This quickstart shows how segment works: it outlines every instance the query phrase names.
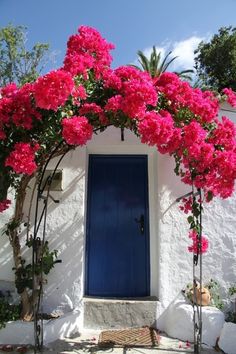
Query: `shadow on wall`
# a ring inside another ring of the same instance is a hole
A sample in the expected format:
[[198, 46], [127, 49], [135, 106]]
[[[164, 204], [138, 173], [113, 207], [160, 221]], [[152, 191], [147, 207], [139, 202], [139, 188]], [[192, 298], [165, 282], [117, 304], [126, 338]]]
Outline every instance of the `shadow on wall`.
[[169, 307], [164, 308], [164, 309], [160, 316], [158, 316], [156, 321], [154, 325], [154, 327], [160, 331], [161, 331], [165, 332], [166, 328], [166, 323], [168, 315], [168, 313], [169, 309], [174, 302], [179, 298], [179, 293], [172, 301], [168, 306]]
[[[73, 160], [78, 159], [78, 156], [68, 155], [61, 165], [65, 172], [65, 190], [61, 192], [50, 192], [55, 199], [60, 199], [60, 203], [56, 204], [49, 198], [46, 234], [46, 238], [49, 242], [49, 250], [58, 250], [58, 259], [62, 260], [62, 263], [56, 264], [47, 277], [47, 283], [44, 287], [44, 301], [43, 312], [49, 312], [56, 310], [64, 313], [79, 307], [82, 294], [83, 283], [82, 278], [83, 266], [82, 266], [84, 247], [84, 181], [85, 173], [83, 163], [79, 165], [77, 160], [77, 166]], [[0, 279], [9, 280], [14, 280], [13, 264], [12, 255], [12, 250], [7, 238], [3, 236], [0, 241], [0, 266], [1, 268]], [[26, 228], [22, 227], [23, 229], [20, 238], [23, 248], [23, 256], [28, 264], [31, 260], [31, 254], [32, 250], [25, 246], [26, 236]], [[34, 212], [34, 207], [36, 203], [36, 192], [32, 203], [33, 207], [31, 215], [31, 227], [30, 234], [33, 234]], [[23, 214], [27, 215], [29, 208], [31, 195], [29, 193], [26, 200]], [[42, 200], [39, 207], [39, 216], [44, 204]], [[39, 236], [42, 236], [42, 224], [39, 230]], [[31, 182], [31, 192], [33, 187]], [[23, 222], [27, 221], [25, 217]]]
[[78, 335], [81, 328], [82, 323], [80, 313], [78, 312], [72, 312], [74, 313], [69, 313], [59, 318], [52, 321], [47, 321], [47, 322], [44, 326], [44, 345], [46, 345], [51, 342], [53, 342], [56, 340], [70, 337], [76, 334]]
[[47, 223], [46, 237], [49, 242], [49, 246], [50, 250], [58, 249], [58, 257], [63, 263], [56, 264], [54, 270], [53, 268], [48, 277], [48, 283], [44, 288], [44, 311], [50, 312], [54, 310], [65, 313], [81, 306], [80, 304], [83, 292], [83, 270], [84, 238], [84, 182], [80, 183], [84, 178], [84, 171], [72, 179], [65, 192], [62, 192], [60, 204], [50, 203], [48, 212]]
[[1, 235], [0, 246], [0, 279], [10, 281], [14, 281], [14, 272], [12, 271], [13, 265], [12, 247], [11, 247], [6, 235]]
[[51, 233], [46, 236], [50, 241], [51, 249], [55, 249], [59, 250], [58, 259], [62, 260], [62, 263], [56, 264], [54, 269], [50, 273], [48, 277], [48, 283], [44, 288], [44, 310], [48, 312], [55, 310], [60, 311], [64, 313], [72, 310], [75, 308], [80, 306], [80, 301], [82, 297], [82, 290], [83, 286], [82, 282], [84, 242], [83, 237], [83, 233], [79, 230], [83, 224], [83, 220], [76, 215], [72, 224], [65, 222], [53, 230], [53, 236]]

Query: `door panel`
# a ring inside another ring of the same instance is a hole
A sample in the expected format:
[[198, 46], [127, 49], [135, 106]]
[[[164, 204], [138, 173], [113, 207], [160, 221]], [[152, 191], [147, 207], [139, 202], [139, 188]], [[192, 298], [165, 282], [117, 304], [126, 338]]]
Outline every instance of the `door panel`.
[[86, 266], [86, 294], [91, 296], [118, 297], [136, 297], [149, 295], [149, 233], [147, 157], [143, 155], [90, 155], [89, 162], [88, 190], [87, 223]]

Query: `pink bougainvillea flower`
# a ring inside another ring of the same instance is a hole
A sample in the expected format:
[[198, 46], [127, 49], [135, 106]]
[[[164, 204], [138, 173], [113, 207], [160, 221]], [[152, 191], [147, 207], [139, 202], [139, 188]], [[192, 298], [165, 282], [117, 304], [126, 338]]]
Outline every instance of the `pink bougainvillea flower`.
[[187, 198], [183, 198], [181, 202], [183, 203], [179, 206], [179, 209], [185, 213], [186, 214], [187, 214], [192, 211], [192, 208], [193, 200], [192, 196], [191, 196]]
[[102, 107], [98, 105], [95, 103], [85, 103], [79, 110], [80, 115], [88, 115], [89, 118], [92, 114], [93, 115], [97, 116], [99, 121], [101, 125], [106, 125], [108, 124], [108, 120]]
[[149, 145], [155, 145], [158, 147], [168, 143], [173, 135], [174, 125], [173, 119], [170, 114], [170, 113], [166, 111], [162, 111], [158, 113], [152, 111], [145, 114], [143, 119], [138, 123], [138, 131], [141, 137], [141, 141]]
[[6, 135], [4, 131], [1, 129], [0, 130], [0, 140], [5, 140], [6, 139]]
[[149, 74], [132, 67], [121, 66], [113, 71], [110, 70], [108, 76], [108, 71], [106, 72], [104, 80], [104, 84], [105, 88], [115, 89], [118, 92], [113, 97], [109, 98], [105, 107], [105, 110], [115, 112], [120, 110], [131, 119], [142, 119], [145, 114], [147, 110], [148, 105], [152, 106], [156, 106], [157, 102], [157, 93], [151, 78]]
[[19, 88], [18, 90], [15, 84], [10, 84], [2, 89], [3, 97], [0, 101], [0, 128], [4, 126], [8, 127], [12, 121], [16, 127], [21, 127], [27, 130], [32, 129], [34, 120], [38, 120], [41, 119], [41, 114], [33, 107], [31, 98], [32, 100], [33, 85], [28, 83]]
[[[99, 129], [111, 124], [132, 129], [140, 138], [143, 143], [153, 146], [162, 154], [167, 153], [174, 156], [176, 164], [175, 172], [180, 176], [182, 182], [202, 189], [207, 201], [216, 196], [223, 198], [231, 196], [234, 190], [236, 175], [236, 125], [226, 117], [219, 118], [219, 100], [215, 93], [191, 87], [189, 83], [182, 81], [178, 75], [166, 72], [154, 79], [147, 73], [130, 66], [122, 66], [114, 70], [110, 68], [112, 58], [109, 52], [115, 47], [106, 41], [96, 29], [82, 25], [76, 34], [69, 37], [63, 68], [51, 72], [37, 79], [35, 83], [26, 84], [19, 88], [13, 82], [0, 90], [0, 143], [7, 154], [10, 146], [14, 145], [4, 164], [10, 167], [17, 173], [32, 174], [37, 168], [36, 160], [40, 155], [35, 153], [39, 147], [30, 143], [32, 138], [45, 137], [44, 129], [55, 130], [55, 139], [52, 144], [61, 139], [60, 133], [68, 145], [84, 145], [92, 136], [94, 126]], [[227, 88], [222, 91], [230, 104], [236, 107], [236, 93]], [[196, 232], [191, 231], [189, 236], [193, 242], [188, 251], [198, 252], [198, 238]], [[192, 211], [192, 199], [185, 200], [181, 208], [186, 214]], [[202, 242], [202, 252], [207, 251], [208, 241], [203, 235]], [[61, 120], [61, 130], [57, 128], [58, 120]], [[45, 124], [40, 124], [39, 120], [44, 119]], [[46, 112], [42, 110], [51, 110], [57, 113]], [[70, 117], [64, 118], [67, 111]]]
[[236, 150], [232, 151], [223, 151], [215, 151], [215, 157], [210, 170], [206, 177], [205, 188], [209, 188], [212, 192], [214, 196], [218, 195], [222, 198], [226, 198], [230, 196], [234, 189], [234, 182], [236, 178]]
[[211, 135], [208, 139], [208, 141], [216, 146], [225, 148], [223, 149], [226, 150], [234, 150], [235, 144], [236, 129], [236, 125], [229, 119], [225, 116], [222, 116], [222, 121], [216, 120], [217, 125], [216, 127], [213, 131]]
[[3, 129], [4, 125], [9, 125], [10, 121], [11, 114], [13, 109], [13, 102], [12, 98], [2, 97], [4, 98], [0, 99], [0, 128]]
[[190, 348], [191, 346], [190, 342], [187, 340], [186, 343], [186, 348]]
[[202, 173], [207, 169], [208, 169], [213, 160], [215, 150], [213, 145], [211, 144], [206, 143], [202, 142], [201, 144], [197, 143], [191, 143], [193, 144], [187, 147], [189, 148], [185, 150], [185, 155], [182, 161], [185, 167], [188, 168], [190, 167], [195, 169], [198, 173]]
[[30, 175], [36, 171], [37, 167], [37, 165], [35, 161], [35, 152], [39, 150], [39, 146], [40, 145], [36, 144], [33, 146], [28, 143], [27, 143], [19, 142], [21, 143], [16, 143], [14, 147], [14, 150], [10, 153], [5, 162], [5, 166], [9, 166], [10, 167], [18, 174], [25, 174]]
[[37, 79], [34, 85], [34, 94], [36, 106], [40, 108], [46, 109], [50, 109], [56, 111], [60, 106], [64, 105], [69, 96], [72, 92], [74, 87], [74, 83], [71, 74], [63, 70], [56, 70], [49, 73]]
[[9, 207], [11, 203], [12, 202], [8, 199], [6, 199], [1, 201], [0, 202], [0, 213], [4, 211], [9, 208]]
[[84, 145], [90, 139], [91, 139], [93, 131], [93, 127], [88, 123], [88, 119], [86, 117], [82, 116], [74, 116], [70, 118], [64, 118], [62, 121], [62, 135], [68, 145]]
[[183, 138], [185, 146], [190, 146], [194, 143], [198, 143], [198, 144], [204, 141], [207, 135], [207, 133], [198, 122], [194, 121], [191, 122], [191, 123], [185, 126], [184, 126], [183, 130], [184, 134]]
[[27, 130], [33, 129], [32, 128], [34, 120], [39, 120], [41, 119], [41, 115], [32, 105], [31, 101], [33, 89], [33, 84], [28, 83], [24, 85], [15, 93], [12, 104], [12, 120], [14, 124], [18, 127], [22, 127]]
[[111, 88], [118, 91], [121, 89], [122, 85], [122, 81], [120, 77], [118, 76], [116, 71], [109, 68], [110, 69], [106, 69], [103, 74], [104, 86], [104, 88]]
[[199, 116], [202, 123], [209, 123], [215, 120], [219, 109], [219, 103], [213, 92], [207, 91], [203, 91], [199, 89], [194, 89], [187, 83], [188, 87], [188, 93], [185, 97], [185, 101], [184, 103], [194, 114]]
[[14, 96], [18, 89], [16, 84], [15, 83], [11, 83], [9, 84], [4, 87], [0, 88], [0, 95], [3, 97], [9, 97], [7, 98]]
[[188, 251], [191, 252], [195, 253], [193, 254], [201, 253], [199, 252], [203, 253], [207, 252], [208, 248], [208, 241], [206, 237], [204, 236], [201, 237], [201, 249], [200, 251], [199, 244], [198, 235], [196, 231], [195, 230], [191, 230], [189, 233], [189, 238], [192, 239], [193, 244], [192, 245], [188, 247]]
[[85, 100], [87, 97], [87, 95], [85, 87], [83, 85], [79, 85], [79, 86], [73, 89], [72, 94], [73, 100], [73, 104], [78, 105], [76, 106], [80, 106], [80, 100]]
[[117, 112], [122, 109], [122, 105], [123, 99], [121, 95], [116, 95], [108, 99], [107, 104], [106, 102], [105, 109], [106, 111]]
[[199, 89], [195, 89], [190, 86], [189, 83], [182, 81], [177, 75], [173, 73], [165, 72], [155, 79], [154, 83], [156, 87], [158, 92], [164, 95], [169, 101], [173, 110], [177, 111], [181, 108], [187, 107], [194, 115], [197, 115], [199, 120], [203, 123], [208, 123], [213, 121], [217, 115], [219, 107], [219, 103], [217, 99], [212, 92], [208, 91], [203, 92]]
[[103, 112], [103, 110], [100, 106], [95, 103], [85, 103], [79, 110], [80, 114], [83, 115], [90, 113], [95, 114], [99, 114]]
[[114, 49], [114, 45], [106, 41], [101, 35], [98, 31], [93, 28], [86, 26], [81, 26], [78, 30], [78, 34], [72, 35], [69, 39], [67, 45], [67, 50], [64, 62], [64, 70], [70, 72], [73, 76], [78, 75], [82, 75], [86, 79], [88, 79], [88, 70], [93, 70], [95, 77], [98, 79], [102, 77], [104, 71], [110, 66], [112, 59], [110, 52], [111, 49]]
[[221, 91], [227, 96], [227, 101], [232, 107], [236, 107], [236, 93], [230, 88], [225, 88]]

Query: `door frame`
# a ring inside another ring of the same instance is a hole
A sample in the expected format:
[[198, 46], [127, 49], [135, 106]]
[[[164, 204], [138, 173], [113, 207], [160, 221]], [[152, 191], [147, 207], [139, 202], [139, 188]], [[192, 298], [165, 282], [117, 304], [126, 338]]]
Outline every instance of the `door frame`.
[[149, 222], [150, 224], [149, 209], [149, 182], [148, 159], [148, 154], [101, 154], [95, 153], [97, 154], [89, 154], [88, 156], [87, 191], [86, 214], [86, 231], [85, 233], [86, 237], [85, 244], [85, 296], [92, 296], [88, 294], [88, 278], [89, 256], [89, 250], [91, 246], [89, 236], [89, 224], [88, 220], [90, 220], [89, 206], [91, 193], [91, 180], [89, 177], [89, 164], [92, 159], [91, 157], [101, 156], [110, 158], [121, 157], [142, 157], [146, 164], [146, 169], [145, 200], [145, 219], [147, 220], [146, 231], [145, 249], [146, 255], [146, 265], [145, 263], [146, 271], [146, 280], [145, 278], [147, 292], [146, 296], [150, 296], [151, 291], [150, 286], [150, 268], [151, 264], [150, 259], [150, 227]]
[[[148, 159], [148, 179], [149, 201], [149, 233], [150, 265], [150, 296], [154, 296], [159, 297], [160, 273], [160, 241], [158, 235], [160, 211], [158, 209], [158, 172], [157, 168], [158, 164], [158, 155], [156, 149], [143, 144], [134, 136], [129, 132], [125, 132], [127, 137], [129, 133], [129, 139], [125, 139], [125, 141], [120, 142], [120, 131], [116, 128], [110, 128], [107, 133], [100, 134], [86, 146], [85, 151], [86, 168], [85, 175], [85, 188], [84, 213], [85, 211], [84, 220], [84, 234], [86, 234], [87, 200], [88, 184], [88, 160], [90, 154], [101, 154], [108, 155], [108, 151], [110, 155], [147, 155]], [[85, 296], [86, 265], [84, 260], [83, 265], [83, 296]], [[86, 237], [84, 237], [84, 252], [83, 259], [86, 260]], [[114, 135], [118, 136], [114, 140]], [[103, 134], [107, 135], [106, 136], [105, 140]]]

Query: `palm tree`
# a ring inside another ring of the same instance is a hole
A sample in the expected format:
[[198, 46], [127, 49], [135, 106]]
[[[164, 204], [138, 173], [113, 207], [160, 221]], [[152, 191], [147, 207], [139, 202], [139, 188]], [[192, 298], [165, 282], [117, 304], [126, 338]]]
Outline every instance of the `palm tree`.
[[[130, 65], [140, 70], [147, 71], [153, 79], [154, 78], [160, 76], [163, 72], [167, 71], [167, 69], [170, 65], [177, 57], [177, 56], [171, 58], [172, 51], [171, 51], [166, 55], [165, 56], [163, 60], [161, 60], [161, 52], [157, 53], [156, 47], [154, 45], [149, 59], [140, 49], [137, 53], [140, 66], [134, 65]], [[184, 70], [179, 72], [173, 72], [175, 73], [183, 79], [191, 81], [192, 79], [191, 75], [194, 71], [189, 69], [188, 70]]]

